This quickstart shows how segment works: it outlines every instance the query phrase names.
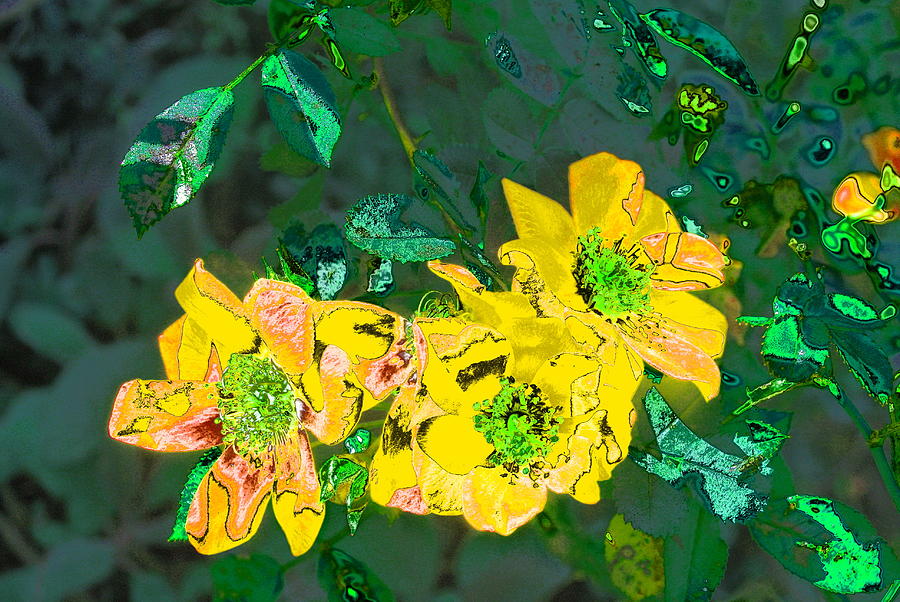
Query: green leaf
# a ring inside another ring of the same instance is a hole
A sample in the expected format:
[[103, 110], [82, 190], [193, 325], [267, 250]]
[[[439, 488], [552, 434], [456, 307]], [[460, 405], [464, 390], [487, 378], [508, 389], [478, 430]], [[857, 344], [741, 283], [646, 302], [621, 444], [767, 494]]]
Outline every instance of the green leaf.
[[286, 229], [280, 240], [280, 244], [300, 267], [304, 275], [309, 275], [315, 287], [315, 294], [322, 300], [334, 300], [347, 280], [348, 268], [341, 231], [333, 224], [321, 224], [306, 236], [301, 222], [296, 222]]
[[340, 117], [335, 106], [334, 94], [326, 79], [314, 64], [300, 54], [287, 50], [282, 50], [262, 63], [262, 83], [266, 104], [274, 124], [291, 149], [303, 156], [326, 167], [330, 166], [333, 148], [341, 133]]
[[185, 528], [189, 509], [201, 481], [221, 454], [222, 450], [217, 446], [206, 451], [191, 470], [187, 478], [180, 495], [179, 504], [172, 532], [167, 541], [171, 542], [188, 540]]
[[65, 363], [82, 352], [93, 344], [92, 338], [79, 321], [63, 312], [58, 306], [46, 303], [23, 302], [13, 307], [9, 316], [9, 323], [15, 335], [35, 351], [60, 363]]
[[397, 26], [408, 18], [416, 11], [421, 9], [426, 4], [425, 0], [389, 0], [389, 7], [390, 17], [392, 25]]
[[893, 373], [890, 362], [882, 349], [871, 341], [865, 333], [846, 330], [831, 330], [833, 340], [841, 355], [851, 371], [869, 395], [878, 400], [884, 405], [888, 403], [891, 393], [893, 378]]
[[310, 175], [318, 169], [318, 165], [295, 152], [291, 148], [286, 142], [283, 141], [276, 144], [263, 154], [260, 159], [260, 166], [263, 170], [281, 173], [289, 176], [302, 178]]
[[427, 0], [427, 5], [440, 16], [447, 30], [451, 31], [452, 7], [452, 0]]
[[392, 261], [375, 257], [369, 263], [369, 268], [367, 276], [367, 291], [378, 297], [383, 297], [388, 295], [395, 289], [395, 283], [392, 268]]
[[716, 71], [737, 85], [748, 94], [755, 96], [759, 95], [759, 89], [744, 60], [733, 45], [721, 32], [688, 14], [672, 9], [655, 9], [640, 16], [648, 25], [669, 42], [690, 52], [708, 64]]
[[489, 207], [489, 200], [485, 191], [485, 186], [491, 179], [493, 175], [479, 159], [476, 177], [471, 190], [469, 194], [469, 198], [475, 208], [482, 227], [482, 231], [484, 230]]
[[461, 185], [458, 179], [442, 161], [428, 151], [416, 150], [413, 155], [413, 185], [417, 195], [421, 200], [434, 206], [445, 213], [468, 234], [475, 230], [468, 224], [458, 208], [461, 200]]
[[709, 600], [724, 576], [728, 558], [728, 546], [720, 537], [720, 521], [697, 504], [692, 503], [693, 513], [687, 520], [680, 521], [675, 534], [664, 540], [665, 598], [666, 602], [680, 602], [686, 600]]
[[649, 472], [657, 475], [676, 487], [682, 487], [691, 481], [703, 501], [712, 512], [724, 520], [745, 521], [765, 507], [767, 497], [743, 484], [739, 478], [741, 472], [735, 468], [741, 465], [746, 459], [725, 453], [711, 445], [691, 431], [674, 413], [656, 388], [651, 387], [643, 399], [651, 425], [656, 433], [661, 459], [637, 450], [631, 450], [631, 458]]
[[844, 504], [820, 497], [794, 495], [787, 498], [771, 502], [769, 508], [749, 523], [751, 534], [758, 544], [791, 572], [827, 591], [844, 594], [878, 591], [889, 585], [884, 581], [896, 575], [900, 566], [893, 552], [864, 516]]
[[387, 55], [401, 50], [402, 46], [400, 40], [390, 26], [360, 9], [347, 8], [336, 8], [329, 12], [334, 25], [336, 40], [343, 50], [374, 57]]
[[[320, 500], [324, 502], [336, 497], [345, 497], [347, 509], [347, 519], [351, 535], [355, 532], [366, 504], [355, 504], [364, 495], [368, 485], [369, 474], [367, 468], [348, 458], [337, 456], [332, 456], [319, 468], [319, 478], [321, 485]], [[339, 496], [339, 487], [346, 485], [341, 491]]]
[[663, 540], [647, 535], [626, 522], [621, 514], [615, 514], [608, 527], [604, 549], [604, 556], [609, 569], [612, 581], [631, 600], [640, 600], [662, 593], [665, 587], [665, 577], [663, 557]]
[[301, 288], [311, 296], [315, 294], [315, 284], [292, 255], [282, 244], [276, 250], [280, 265], [281, 273], [276, 269], [269, 266], [264, 257], [262, 261], [264, 268], [264, 277], [268, 279], [277, 280], [290, 283]]
[[317, 571], [319, 583], [327, 594], [329, 602], [361, 601], [366, 600], [374, 602], [392, 602], [396, 599], [393, 594], [381, 580], [363, 563], [346, 553], [336, 548], [330, 548], [323, 551], [320, 557]]
[[348, 210], [345, 228], [347, 240], [359, 248], [383, 259], [405, 263], [412, 261], [426, 261], [446, 256], [454, 252], [456, 247], [452, 240], [438, 237], [424, 227], [414, 222], [408, 225], [400, 221], [399, 217], [403, 210], [411, 203], [412, 199], [404, 194], [378, 194], [365, 197]]
[[249, 602], [274, 602], [278, 597], [283, 587], [282, 567], [275, 559], [266, 555], [254, 554], [249, 556], [228, 556], [216, 561], [210, 569], [213, 581], [213, 601], [218, 602], [234, 601]]
[[546, 62], [531, 54], [509, 35], [502, 32], [494, 32], [487, 37], [486, 45], [489, 53], [494, 62], [512, 84], [539, 102], [548, 107], [552, 106], [559, 98], [561, 91], [560, 81], [554, 71]]
[[187, 95], [153, 119], [140, 133], [122, 161], [119, 176], [119, 189], [139, 237], [172, 210], [187, 203], [195, 196], [210, 174], [223, 148], [226, 135], [232, 120], [234, 97], [230, 90], [218, 87], [199, 90]]

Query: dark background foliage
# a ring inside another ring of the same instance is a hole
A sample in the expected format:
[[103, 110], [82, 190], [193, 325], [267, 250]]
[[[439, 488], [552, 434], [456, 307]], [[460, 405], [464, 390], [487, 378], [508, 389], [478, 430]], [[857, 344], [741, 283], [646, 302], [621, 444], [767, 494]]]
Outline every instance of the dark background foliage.
[[[154, 454], [107, 439], [106, 421], [118, 384], [130, 378], [163, 376], [154, 337], [181, 313], [171, 293], [197, 256], [241, 294], [291, 216], [312, 228], [319, 223], [343, 224], [345, 211], [360, 197], [379, 192], [412, 192], [410, 168], [377, 91], [364, 86], [372, 60], [348, 53], [355, 81], [345, 79], [329, 66], [321, 48], [311, 43], [300, 49], [318, 63], [334, 88], [345, 127], [329, 171], [287, 154], [267, 117], [254, 74], [238, 88], [235, 120], [219, 165], [195, 202], [169, 215], [138, 242], [116, 191], [117, 165], [143, 124], [191, 90], [227, 83], [269, 42], [265, 1], [251, 7], [224, 7], [207, 0], [14, 0], [0, 3], [0, 479], [0, 596], [8, 599], [189, 600], [211, 597], [210, 566], [218, 559], [199, 556], [186, 544], [166, 543], [181, 486], [198, 454]], [[756, 207], [751, 229], [740, 228], [720, 203], [751, 179], [768, 184], [781, 174], [800, 178], [827, 196], [847, 172], [872, 169], [858, 138], [882, 125], [897, 125], [898, 5], [890, 2], [832, 1], [811, 47], [811, 69], [801, 69], [784, 97], [812, 105], [833, 105], [832, 91], [856, 71], [873, 80], [892, 72], [895, 91], [838, 107], [839, 121], [825, 126], [799, 115], [778, 137], [768, 133], [784, 106], [749, 98], [690, 54], [666, 45], [671, 75], [659, 90], [652, 84], [653, 115], [639, 119], [615, 96], [620, 59], [608, 46], [618, 34], [595, 34], [589, 61], [572, 59], [580, 43], [550, 25], [556, 2], [454, 0], [450, 34], [436, 14], [415, 15], [386, 36], [345, 42], [358, 49], [387, 54], [383, 64], [408, 127], [469, 186], [480, 159], [491, 169], [565, 202], [567, 164], [602, 149], [642, 163], [649, 187], [660, 194], [689, 181], [695, 192], [672, 205], [711, 232], [727, 234], [744, 271], [732, 290], [749, 315], [768, 315], [775, 286], [802, 266], [782, 243], [771, 257], [757, 257], [760, 240], [788, 226], [769, 205]], [[508, 538], [472, 532], [459, 518], [401, 516], [369, 508], [356, 536], [338, 546], [367, 564], [401, 599], [478, 599], [553, 600], [622, 598], [589, 550], [562, 546], [535, 523]], [[766, 407], [795, 413], [780, 476], [797, 492], [831, 497], [862, 511], [888, 541], [898, 542], [900, 526], [861, 437], [831, 398], [817, 390], [801, 389], [769, 402]], [[735, 42], [761, 85], [773, 75], [809, 4], [798, 0], [754, 2], [672, 2], [716, 27]], [[736, 178], [727, 194], [685, 161], [683, 147], [649, 137], [683, 82], [711, 84], [729, 102], [725, 125], [713, 140], [702, 165]], [[731, 553], [716, 599], [820, 599], [827, 594], [790, 574], [756, 545], [742, 526], [721, 529]], [[699, 435], [713, 435], [724, 416], [742, 402], [743, 387], [769, 379], [758, 357], [760, 332], [732, 337], [721, 366], [744, 381], [707, 406], [669, 399]], [[487, 35], [501, 28], [559, 81], [560, 98], [511, 86], [484, 48]], [[601, 541], [618, 499], [614, 477], [596, 508], [560, 502], [574, 514], [580, 531]], [[316, 549], [285, 573], [285, 599], [321, 599]], [[415, 306], [409, 291], [442, 286], [419, 265], [397, 268], [398, 292], [384, 303], [405, 313]], [[865, 273], [830, 258], [829, 284], [884, 305]], [[231, 554], [263, 553], [285, 563], [290, 553], [271, 515], [257, 537]], [[512, 236], [512, 228], [495, 178], [488, 190], [491, 203], [488, 251]], [[822, 133], [837, 141], [836, 156], [822, 168], [805, 159], [806, 148]], [[351, 280], [340, 296], [349, 298], [363, 293], [367, 258], [349, 248]], [[885, 413], [843, 373], [854, 400], [875, 427], [885, 423]], [[897, 223], [879, 229], [882, 260], [898, 264]], [[322, 536], [339, 532], [344, 510], [331, 505]], [[772, 147], [767, 161], [746, 144], [761, 135]], [[377, 3], [361, 8], [387, 24], [386, 10]], [[889, 353], [896, 353], [897, 332], [881, 334]], [[437, 230], [442, 225], [422, 208], [415, 216]], [[692, 497], [647, 489], [650, 496]], [[637, 10], [656, 8], [641, 0]]]

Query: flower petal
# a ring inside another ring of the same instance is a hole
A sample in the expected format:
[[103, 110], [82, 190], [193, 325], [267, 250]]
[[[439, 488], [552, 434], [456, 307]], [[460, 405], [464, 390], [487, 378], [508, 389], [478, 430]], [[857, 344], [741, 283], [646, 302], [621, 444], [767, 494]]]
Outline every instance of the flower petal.
[[574, 238], [571, 244], [564, 247], [548, 247], [545, 242], [533, 238], [529, 239], [517, 239], [503, 244], [498, 251], [501, 257], [515, 251], [526, 254], [533, 264], [538, 276], [554, 294], [558, 298], [569, 307], [582, 310], [586, 308], [586, 304], [576, 289], [577, 285], [573, 275], [574, 265]]
[[261, 279], [256, 281], [244, 299], [243, 304], [252, 325], [259, 333], [278, 366], [290, 376], [298, 376], [309, 368], [313, 360], [314, 336], [313, 338], [312, 307], [313, 301], [303, 289], [292, 284], [266, 279]]
[[560, 494], [567, 493], [580, 502], [586, 504], [596, 504], [600, 498], [600, 491], [599, 487], [600, 473], [599, 465], [594, 460], [595, 449], [593, 443], [592, 437], [572, 434], [566, 441], [567, 455], [562, 457], [568, 459], [552, 469], [546, 483], [549, 489]]
[[664, 373], [677, 379], [693, 381], [707, 401], [718, 395], [721, 379], [719, 368], [713, 359], [699, 347], [683, 338], [675, 332], [661, 325], [658, 333], [643, 337], [634, 337], [623, 332], [623, 341], [647, 363]]
[[575, 246], [575, 232], [572, 218], [561, 204], [526, 187], [504, 178], [501, 183], [519, 238], [540, 239], [546, 248], [567, 249]]
[[449, 414], [428, 419], [420, 424], [416, 436], [417, 443], [421, 449], [444, 469], [452, 473], [462, 475], [467, 474], [476, 466], [486, 462], [487, 458], [493, 451], [493, 446], [486, 441], [483, 435], [474, 429], [472, 417]]
[[119, 441], [152, 450], [173, 452], [202, 450], [220, 444], [222, 440], [221, 428], [215, 421], [220, 414], [216, 405], [219, 396], [217, 387], [211, 383], [188, 381], [161, 381], [133, 380], [121, 385], [115, 401], [108, 427], [109, 436]]
[[692, 343], [714, 358], [720, 357], [724, 350], [728, 326], [725, 316], [714, 307], [689, 293], [654, 290], [651, 294], [651, 303], [655, 311], [661, 314], [666, 320], [666, 327], [675, 332], [682, 338]]
[[890, 212], [875, 207], [875, 198], [882, 193], [879, 176], [873, 173], [865, 172], [855, 172], [844, 178], [834, 191], [832, 198], [832, 206], [835, 211], [845, 216], [866, 221], [872, 223], [882, 223], [891, 220], [894, 215]]
[[256, 532], [262, 520], [266, 505], [272, 493], [273, 472], [270, 464], [258, 469], [239, 455], [229, 445], [202, 480], [190, 507], [185, 527], [189, 540], [201, 554], [216, 554], [238, 546], [251, 538]]
[[598, 359], [586, 355], [570, 353], [562, 353], [544, 363], [538, 370], [531, 381], [544, 393], [553, 405], [559, 404], [562, 408], [563, 416], [570, 417], [586, 414], [598, 406], [600, 402], [599, 390], [602, 365]]
[[637, 224], [642, 210], [644, 191], [644, 175], [640, 165], [631, 161], [623, 160], [609, 153], [597, 153], [569, 165], [570, 206], [577, 234], [584, 235], [593, 227], [601, 227], [604, 237], [608, 234], [629, 236]]
[[258, 346], [258, 337], [251, 326], [240, 300], [222, 283], [206, 270], [201, 259], [197, 259], [192, 269], [175, 291], [176, 298], [189, 318], [212, 337], [226, 363], [232, 353], [253, 352]]
[[362, 411], [365, 392], [358, 382], [352, 370], [352, 366], [346, 352], [336, 346], [330, 345], [323, 349], [313, 368], [306, 371], [302, 376], [299, 382], [302, 397], [297, 399], [298, 413], [302, 426], [314, 434], [318, 440], [327, 445], [332, 445], [345, 439], [355, 427]]
[[412, 464], [412, 448], [413, 434], [411, 421], [419, 388], [415, 385], [408, 385], [401, 388], [386, 417], [381, 435], [380, 444], [371, 461], [369, 473], [369, 490], [372, 500], [381, 505], [389, 505], [396, 492], [416, 486], [416, 474]]
[[158, 342], [167, 377], [172, 380], [205, 380], [209, 359], [212, 340], [207, 332], [199, 326], [197, 322], [183, 315], [158, 336]]
[[517, 268], [512, 281], [513, 291], [523, 294], [535, 310], [538, 317], [550, 317], [561, 318], [565, 315], [567, 308], [544, 279], [541, 273], [540, 268], [532, 255], [518, 249], [510, 248], [505, 251], [501, 247], [500, 260], [505, 265], [511, 265]]
[[479, 530], [496, 532], [502, 535], [508, 535], [535, 516], [544, 508], [547, 496], [547, 488], [542, 484], [536, 484], [526, 477], [519, 476], [510, 482], [510, 476], [500, 476], [505, 471], [499, 467], [488, 468], [478, 467], [467, 476], [463, 484], [463, 514], [470, 525]]
[[421, 489], [417, 486], [397, 490], [390, 499], [386, 506], [396, 508], [406, 512], [418, 515], [425, 515], [430, 513], [430, 510], [424, 501]]
[[432, 513], [440, 515], [458, 515], [462, 513], [462, 492], [463, 482], [466, 477], [451, 473], [443, 469], [416, 445], [413, 450], [413, 464], [424, 502]]
[[682, 229], [678, 220], [666, 201], [651, 191], [645, 189], [642, 206], [637, 225], [629, 237], [630, 241], [636, 241], [645, 236], [657, 233], [681, 233]]
[[289, 543], [293, 555], [298, 556], [308, 551], [316, 539], [324, 519], [325, 507], [320, 500], [320, 486], [309, 441], [304, 431], [297, 432], [284, 444], [278, 447], [276, 463], [276, 479], [274, 483], [273, 511]]
[[641, 239], [642, 246], [656, 266], [651, 276], [652, 286], [657, 289], [679, 291], [697, 290], [717, 287], [724, 283], [725, 277], [723, 272], [726, 262], [724, 255], [712, 242], [700, 236], [690, 233], [667, 233], [661, 232], [646, 236]]

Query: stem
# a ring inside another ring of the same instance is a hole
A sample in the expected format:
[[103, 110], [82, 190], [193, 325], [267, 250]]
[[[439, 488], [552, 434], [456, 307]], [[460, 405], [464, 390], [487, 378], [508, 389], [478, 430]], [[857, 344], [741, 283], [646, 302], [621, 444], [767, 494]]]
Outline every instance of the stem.
[[286, 46], [298, 43], [305, 39], [309, 35], [314, 23], [308, 22], [306, 25], [291, 32], [280, 40], [270, 45], [267, 50], [223, 88], [229, 91], [239, 84], [263, 62]]
[[[892, 500], [898, 512], [900, 512], [900, 488], [888, 462], [882, 446], [869, 448], [877, 469]], [[873, 431], [863, 416], [846, 395], [842, 393], [837, 399], [838, 403], [845, 411], [864, 438], [868, 441]]]
[[409, 130], [403, 121], [398, 109], [396, 99], [386, 77], [383, 61], [382, 57], [373, 57], [373, 63], [374, 71], [377, 77], [377, 84], [383, 98], [387, 112], [404, 148], [407, 157], [411, 164], [413, 164], [413, 155], [416, 150], [416, 145], [411, 135]]

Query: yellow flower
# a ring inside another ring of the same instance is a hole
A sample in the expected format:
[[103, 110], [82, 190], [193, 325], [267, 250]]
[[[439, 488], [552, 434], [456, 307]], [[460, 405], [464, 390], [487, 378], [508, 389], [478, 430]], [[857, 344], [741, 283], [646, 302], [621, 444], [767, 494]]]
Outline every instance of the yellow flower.
[[637, 385], [623, 352], [612, 366], [605, 366], [592, 356], [554, 350], [557, 341], [565, 348], [565, 331], [536, 347], [514, 344], [495, 329], [456, 318], [417, 318], [413, 324], [419, 377], [402, 388], [386, 419], [381, 442], [370, 468], [371, 495], [375, 502], [417, 513], [462, 514], [474, 528], [507, 535], [542, 511], [549, 491], [569, 494], [582, 503], [597, 503], [600, 495], [598, 481], [608, 479], [614, 466], [626, 456], [635, 415], [631, 400]]
[[405, 346], [406, 322], [396, 314], [368, 304], [349, 302], [316, 302], [295, 285], [264, 279], [258, 280], [242, 301], [197, 261], [175, 295], [186, 313], [160, 335], [159, 343], [168, 381], [131, 380], [120, 387], [108, 425], [111, 438], [154, 451], [194, 451], [224, 445], [224, 450], [200, 482], [188, 512], [185, 527], [187, 538], [201, 554], [215, 554], [239, 545], [255, 535], [269, 500], [295, 556], [306, 552], [316, 538], [325, 513], [307, 431], [328, 445], [340, 442], [354, 429], [361, 411], [376, 404], [407, 378], [413, 366]]
[[[644, 188], [644, 176], [639, 165], [602, 152], [573, 163], [569, 169], [571, 215], [557, 202], [505, 178], [502, 185], [519, 238], [503, 245], [499, 251], [501, 262], [517, 267], [512, 289], [525, 295], [537, 317], [561, 319], [571, 335], [587, 352], [598, 355], [605, 364], [612, 364], [624, 347], [635, 378], [641, 374], [643, 362], [677, 379], [693, 381], [707, 400], [717, 396], [721, 377], [714, 359], [723, 352], [727, 325], [722, 313], [688, 292], [716, 287], [724, 282], [725, 257], [715, 245], [699, 235], [683, 232], [670, 208], [661, 198]], [[470, 282], [461, 282], [448, 267], [432, 261], [432, 269], [453, 284], [458, 293], [483, 305], [496, 305], [496, 313], [504, 313], [511, 298], [488, 292]]]

